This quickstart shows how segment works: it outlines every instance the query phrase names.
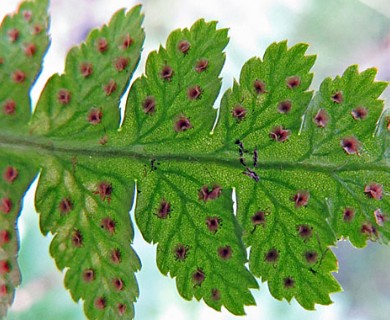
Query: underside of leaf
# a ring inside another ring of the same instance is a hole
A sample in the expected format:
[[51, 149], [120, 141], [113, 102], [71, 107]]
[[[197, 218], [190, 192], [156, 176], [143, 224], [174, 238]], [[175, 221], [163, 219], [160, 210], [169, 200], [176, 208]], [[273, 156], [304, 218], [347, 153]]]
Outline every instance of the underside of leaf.
[[[209, 177], [209, 171], [204, 169], [204, 164], [165, 161], [157, 157], [144, 165], [145, 170], [140, 172], [136, 213], [137, 222], [145, 239], [150, 242], [158, 243], [157, 252], [157, 263], [161, 272], [176, 278], [178, 291], [186, 299], [203, 299], [210, 306], [218, 310], [224, 305], [233, 314], [244, 314], [243, 306], [256, 303], [248, 289], [259, 286], [245, 267], [246, 259], [246, 252], [241, 240], [241, 230], [232, 212], [231, 191]], [[163, 142], [168, 141], [179, 147], [177, 151], [203, 149], [213, 122], [212, 106], [219, 92], [220, 86], [219, 76], [224, 60], [223, 50], [227, 43], [226, 30], [217, 30], [215, 22], [207, 23], [201, 20], [194, 24], [190, 30], [176, 30], [168, 38], [166, 47], [149, 55], [146, 67], [146, 74], [134, 83], [127, 104], [127, 111], [122, 134], [130, 135], [129, 142], [142, 144], [160, 152], [167, 147]]]
[[[129, 245], [133, 238], [133, 231], [128, 213], [131, 207], [134, 186], [128, 183], [125, 176], [113, 172], [108, 172], [103, 165], [90, 160], [80, 157], [68, 159], [50, 159], [45, 162], [46, 166], [41, 172], [39, 186], [36, 195], [36, 206], [41, 215], [40, 222], [42, 231], [45, 235], [50, 231], [55, 235], [50, 247], [50, 253], [55, 258], [57, 266], [60, 270], [68, 268], [65, 278], [65, 285], [70, 291], [75, 302], [81, 299], [85, 300], [84, 308], [87, 316], [94, 319], [102, 318], [110, 319], [122, 316], [132, 317], [134, 313], [133, 305], [138, 295], [138, 288], [134, 275], [136, 271], [140, 269], [140, 263], [134, 251]], [[114, 163], [112, 168], [122, 164]]]
[[[244, 306], [256, 304], [250, 290], [259, 287], [255, 277], [266, 283], [275, 299], [291, 301], [294, 297], [305, 309], [314, 309], [316, 304], [331, 304], [330, 294], [341, 289], [332, 274], [338, 267], [332, 248], [339, 239], [347, 238], [357, 247], [364, 247], [368, 240], [388, 243], [390, 235], [390, 114], [379, 97], [388, 84], [375, 81], [376, 69], [359, 72], [357, 66], [351, 66], [340, 77], [324, 79], [317, 94], [309, 91], [313, 75], [310, 71], [316, 56], [306, 55], [307, 44], [298, 44], [289, 48], [286, 41], [271, 44], [262, 58], [251, 58], [243, 67], [239, 78], [222, 98], [219, 122], [211, 135], [216, 113], [213, 106], [221, 88], [220, 73], [225, 60], [224, 49], [228, 42], [227, 29], [217, 29], [216, 22], [197, 21], [191, 28], [173, 31], [164, 46], [149, 54], [144, 75], [134, 81], [129, 92], [123, 124], [120, 129], [119, 102], [139, 61], [144, 39], [141, 7], [118, 11], [107, 25], [90, 33], [85, 43], [70, 50], [63, 75], [53, 75], [48, 81], [31, 118], [29, 90], [39, 72], [42, 58], [48, 44], [46, 7], [47, 0], [22, 3], [17, 15], [4, 19], [0, 31], [0, 316], [5, 316], [21, 278], [17, 264], [18, 236], [16, 224], [25, 191], [40, 169], [40, 176], [35, 201], [42, 233], [55, 235], [49, 248], [58, 268], [65, 271], [65, 285], [75, 301], [84, 300], [85, 313], [89, 319], [134, 319], [134, 304], [139, 294], [135, 274], [142, 266], [132, 246], [133, 228], [129, 213], [136, 192], [135, 220], [145, 240], [157, 244], [157, 266], [162, 273], [175, 278], [178, 291], [183, 298], [202, 300], [216, 310], [226, 309], [237, 315], [245, 314]], [[233, 210], [232, 190], [235, 190], [237, 210]]]
[[[224, 96], [221, 108], [222, 125], [227, 132], [224, 151], [235, 149], [241, 165], [242, 176], [237, 181], [238, 217], [244, 229], [244, 241], [250, 249], [249, 265], [252, 273], [268, 283], [271, 294], [278, 299], [295, 297], [300, 304], [307, 309], [314, 309], [315, 304], [331, 304], [329, 293], [339, 291], [340, 287], [331, 273], [337, 270], [337, 261], [330, 248], [340, 237], [348, 237], [354, 245], [364, 246], [367, 240], [388, 239], [388, 218], [389, 206], [383, 190], [389, 185], [389, 169], [384, 157], [389, 132], [376, 125], [383, 108], [383, 101], [377, 99], [387, 85], [381, 82], [374, 82], [375, 72], [372, 68], [359, 74], [355, 66], [348, 68], [342, 77], [325, 80], [315, 98], [310, 102], [311, 93], [306, 91], [310, 84], [312, 76], [308, 73], [314, 61], [313, 56], [303, 56], [308, 46], [300, 44], [287, 49], [286, 42], [272, 44], [267, 50], [263, 60], [251, 59], [244, 65], [239, 81]], [[382, 135], [378, 138], [374, 133], [379, 130]], [[236, 116], [239, 109], [241, 116]]]
[[[29, 91], [40, 71], [42, 58], [47, 49], [49, 41], [46, 31], [48, 26], [47, 1], [23, 2], [19, 7], [18, 12], [11, 16], [6, 16], [1, 24], [0, 31], [0, 133], [7, 132], [11, 135], [19, 135], [28, 131], [28, 122], [31, 116]], [[20, 283], [21, 278], [17, 260], [19, 245], [17, 222], [22, 206], [22, 202], [24, 194], [37, 173], [38, 166], [35, 159], [31, 153], [10, 150], [0, 144], [0, 292], [0, 318], [4, 317], [14, 297], [15, 289]], [[33, 157], [29, 162], [24, 160], [29, 157]]]
[[[68, 155], [45, 157], [36, 195], [36, 208], [41, 214], [40, 221], [41, 229], [44, 234], [50, 232], [55, 235], [50, 247], [50, 252], [60, 270], [67, 268], [64, 285], [69, 289], [74, 300], [85, 300], [84, 309], [87, 316], [92, 319], [134, 318], [134, 303], [138, 296], [138, 287], [134, 274], [141, 266], [138, 257], [130, 246], [133, 239], [133, 230], [129, 215], [134, 187], [129, 175], [119, 171], [127, 166], [125, 162], [80, 155], [76, 152]], [[119, 125], [119, 100], [124, 91], [139, 60], [145, 32], [141, 29], [142, 17], [139, 5], [128, 12], [121, 10], [116, 13], [107, 26], [91, 32], [85, 44], [71, 50], [68, 55], [64, 75], [55, 75], [48, 81], [39, 101], [31, 126], [31, 132], [41, 135], [60, 138], [74, 136], [78, 144], [86, 146], [96, 146], [100, 151], [111, 142], [109, 137], [115, 132]]]

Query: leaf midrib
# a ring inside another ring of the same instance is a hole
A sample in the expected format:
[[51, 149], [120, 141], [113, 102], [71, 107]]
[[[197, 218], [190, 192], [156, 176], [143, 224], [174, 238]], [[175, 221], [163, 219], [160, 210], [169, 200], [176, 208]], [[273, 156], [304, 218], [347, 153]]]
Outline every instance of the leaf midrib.
[[[216, 151], [192, 154], [175, 151], [170, 153], [154, 152], [150, 151], [150, 145], [148, 150], [144, 150], [144, 146], [139, 144], [115, 146], [99, 145], [96, 143], [96, 139], [80, 141], [79, 144], [85, 144], [82, 146], [75, 146], [74, 140], [57, 139], [27, 135], [10, 134], [9, 132], [0, 132], [0, 148], [22, 152], [34, 152], [40, 155], [57, 155], [87, 156], [103, 158], [124, 158], [148, 162], [152, 159], [165, 160], [181, 162], [193, 162], [210, 164], [214, 164], [243, 171], [245, 170], [240, 163], [236, 153], [229, 151], [222, 152]], [[258, 171], [267, 170], [302, 170], [316, 172], [320, 172], [332, 175], [337, 172], [354, 171], [382, 171], [389, 172], [390, 166], [385, 163], [372, 162], [333, 164], [322, 162], [295, 161], [277, 160], [258, 160]]]

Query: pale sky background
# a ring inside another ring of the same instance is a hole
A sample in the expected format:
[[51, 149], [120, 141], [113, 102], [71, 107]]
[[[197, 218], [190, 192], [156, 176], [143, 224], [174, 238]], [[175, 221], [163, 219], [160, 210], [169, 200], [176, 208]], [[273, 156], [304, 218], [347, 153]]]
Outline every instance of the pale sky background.
[[[266, 47], [273, 42], [288, 39], [290, 46], [300, 41], [311, 44], [310, 53], [318, 53], [313, 88], [317, 88], [324, 75], [334, 76], [341, 73], [350, 64], [359, 64], [362, 68], [378, 66], [378, 79], [390, 81], [390, 0], [334, 0], [330, 1], [304, 0], [268, 0], [250, 1], [228, 0], [188, 0], [146, 0], [142, 1], [120, 0], [52, 0], [50, 9], [52, 42], [44, 63], [44, 70], [32, 93], [33, 101], [37, 100], [45, 82], [54, 72], [62, 73], [66, 53], [71, 47], [84, 39], [90, 29], [108, 22], [113, 13], [123, 7], [129, 8], [141, 2], [145, 16], [144, 26], [146, 37], [142, 59], [135, 77], [142, 73], [147, 53], [158, 48], [172, 30], [190, 26], [199, 18], [219, 21], [219, 27], [229, 27], [230, 43], [226, 50], [227, 58], [223, 73], [223, 91], [232, 84], [233, 78], [238, 78], [241, 66], [252, 56], [262, 56]], [[134, 246], [143, 263], [143, 268], [137, 275], [141, 294], [136, 305], [136, 319], [149, 320], [204, 320], [263, 319], [320, 319], [333, 320], [350, 319], [357, 320], [386, 319], [390, 313], [390, 276], [375, 279], [378, 272], [388, 273], [387, 269], [376, 266], [365, 272], [356, 270], [357, 265], [368, 265], [377, 261], [390, 261], [389, 248], [372, 245], [369, 250], [354, 250], [346, 243], [340, 243], [338, 251], [341, 269], [338, 276], [346, 292], [332, 295], [333, 305], [325, 307], [319, 306], [315, 312], [306, 311], [294, 301], [290, 304], [277, 301], [271, 297], [266, 284], [261, 284], [261, 291], [252, 291], [259, 306], [246, 308], [247, 317], [236, 317], [225, 311], [218, 313], [207, 307], [203, 302], [185, 301], [179, 297], [175, 287], [175, 280], [160, 275], [155, 263], [155, 247], [147, 244], [137, 231]], [[33, 208], [35, 183], [29, 191], [25, 201], [25, 208], [20, 219], [22, 248], [20, 262], [25, 281], [17, 292], [15, 304], [8, 319], [26, 319], [26, 310], [32, 310], [28, 315], [28, 319], [59, 319], [59, 314], [52, 314], [52, 318], [42, 317], [42, 311], [35, 311], [34, 306], [45, 306], [41, 300], [68, 309], [70, 316], [61, 319], [84, 319], [81, 305], [74, 304], [62, 284], [62, 275], [57, 270], [48, 253], [49, 238], [44, 239], [39, 233], [37, 216]], [[13, 0], [0, 0], [0, 19], [8, 12], [14, 11], [20, 1]], [[376, 307], [371, 309], [364, 296], [376, 294], [380, 291], [381, 295], [376, 297]], [[36, 250], [33, 255], [35, 261], [27, 263], [30, 248]], [[320, 2], [324, 4], [321, 12], [315, 10]], [[356, 2], [356, 12], [347, 8]], [[388, 88], [384, 97], [390, 97], [390, 92]], [[368, 277], [365, 282], [357, 277]]]

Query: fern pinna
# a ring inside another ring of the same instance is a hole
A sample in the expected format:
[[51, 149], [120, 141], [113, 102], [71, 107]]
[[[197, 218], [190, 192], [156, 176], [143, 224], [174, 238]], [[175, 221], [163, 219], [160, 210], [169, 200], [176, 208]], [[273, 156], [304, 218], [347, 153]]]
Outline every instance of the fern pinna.
[[[139, 294], [135, 274], [142, 266], [132, 246], [133, 225], [128, 214], [137, 192], [135, 212], [136, 223], [146, 241], [157, 244], [157, 265], [161, 272], [176, 279], [178, 293], [188, 301], [194, 297], [219, 311], [223, 306], [235, 315], [245, 314], [244, 306], [256, 304], [250, 289], [258, 288], [257, 278], [267, 282], [271, 293], [276, 299], [297, 300], [305, 309], [314, 309], [315, 304], [331, 304], [329, 294], [341, 290], [332, 274], [337, 268], [337, 260], [331, 249], [339, 239], [348, 238], [355, 247], [364, 247], [368, 240], [388, 243], [390, 206], [389, 117], [379, 97], [388, 83], [375, 81], [375, 68], [359, 72], [358, 66], [351, 66], [339, 77], [325, 79], [316, 93], [309, 90], [313, 76], [310, 72], [316, 57], [304, 54], [309, 46], [300, 43], [289, 48], [286, 41], [271, 44], [262, 58], [252, 58], [243, 66], [239, 80], [223, 95], [218, 123], [210, 135], [217, 111], [212, 108], [221, 88], [220, 73], [225, 60], [224, 49], [228, 43], [227, 29], [217, 29], [216, 22], [197, 21], [190, 29], [177, 30], [171, 33], [165, 46], [149, 54], [144, 74], [131, 84], [122, 125], [118, 106], [139, 61], [144, 37], [141, 7], [118, 11], [107, 25], [90, 33], [85, 43], [69, 51], [64, 73], [48, 79], [34, 112], [30, 111], [29, 91], [39, 73], [48, 44], [47, 0], [36, 0], [22, 3], [17, 13], [4, 19], [0, 31], [0, 171], [0, 316], [5, 316], [20, 280], [17, 260], [18, 244], [17, 221], [25, 191], [39, 173], [35, 204], [40, 216], [40, 227], [43, 234], [53, 233], [50, 252], [60, 270], [66, 269], [65, 284], [75, 301], [82, 299], [86, 316], [91, 319], [134, 319], [134, 304]], [[238, 209], [233, 211], [232, 191], [234, 190]]]

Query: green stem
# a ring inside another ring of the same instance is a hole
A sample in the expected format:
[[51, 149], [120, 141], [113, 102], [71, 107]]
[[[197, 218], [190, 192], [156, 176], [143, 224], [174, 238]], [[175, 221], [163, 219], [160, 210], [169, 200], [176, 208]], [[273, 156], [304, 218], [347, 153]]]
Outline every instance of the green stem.
[[[189, 152], [179, 152], [163, 153], [147, 151], [143, 145], [125, 145], [117, 146], [101, 145], [96, 143], [96, 139], [92, 141], [88, 140], [83, 141], [79, 141], [77, 145], [71, 140], [49, 138], [24, 135], [17, 135], [0, 132], [0, 148], [11, 150], [27, 152], [35, 152], [42, 156], [47, 155], [54, 155], [58, 156], [69, 155], [91, 156], [105, 158], [126, 158], [135, 160], [148, 162], [152, 159], [185, 162], [200, 162], [208, 164], [217, 164], [222, 166], [244, 170], [236, 153], [230, 151], [189, 154]], [[280, 160], [258, 160], [258, 166], [259, 170], [301, 170], [326, 173], [331, 174], [338, 172], [353, 171], [363, 171], [367, 170], [388, 172], [389, 168], [385, 163], [371, 162], [373, 163], [358, 163], [354, 162], [339, 164], [334, 164], [319, 162], [299, 161], [301, 162]]]

